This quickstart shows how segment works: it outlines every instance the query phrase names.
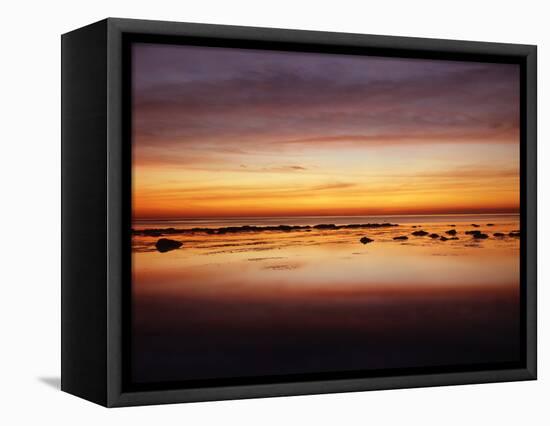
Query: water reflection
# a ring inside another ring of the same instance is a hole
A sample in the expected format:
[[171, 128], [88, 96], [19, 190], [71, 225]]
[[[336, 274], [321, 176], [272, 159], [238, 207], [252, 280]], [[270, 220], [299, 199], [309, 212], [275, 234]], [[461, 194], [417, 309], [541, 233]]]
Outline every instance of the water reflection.
[[[373, 229], [301, 230], [290, 232], [268, 232], [209, 235], [200, 232], [169, 236], [183, 243], [182, 248], [165, 253], [158, 253], [154, 247], [157, 237], [135, 235], [133, 244], [133, 373], [135, 382], [145, 382], [332, 371], [516, 361], [519, 357], [519, 239], [506, 236], [520, 226], [516, 216], [486, 217], [445, 216], [414, 221], [393, 219], [399, 227]], [[415, 237], [410, 234], [418, 228], [444, 236], [451, 223], [459, 239], [444, 241], [427, 237]], [[472, 219], [479, 222], [479, 230], [491, 236], [482, 240], [463, 233], [472, 229]], [[358, 241], [365, 235], [375, 241], [364, 246]], [[403, 235], [410, 237], [405, 242], [392, 239]], [[505, 233], [506, 237], [492, 237], [495, 232]]]

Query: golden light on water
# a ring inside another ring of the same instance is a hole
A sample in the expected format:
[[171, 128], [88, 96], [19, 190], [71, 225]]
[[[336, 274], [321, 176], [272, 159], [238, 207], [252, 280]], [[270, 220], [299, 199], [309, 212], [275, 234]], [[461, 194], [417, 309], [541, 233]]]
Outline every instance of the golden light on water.
[[[143, 382], [280, 375], [337, 371], [516, 362], [520, 357], [519, 282], [519, 238], [510, 232], [519, 230], [519, 66], [499, 64], [144, 44], [133, 46], [132, 189], [132, 369], [134, 381]], [[317, 224], [362, 224], [394, 222], [395, 227], [316, 229]], [[220, 228], [249, 226], [300, 225], [300, 229], [215, 231]], [[160, 237], [178, 241], [182, 247], [162, 253], [155, 248]], [[457, 232], [455, 239], [441, 239], [451, 228]], [[438, 237], [412, 235], [419, 228]], [[474, 229], [485, 234], [481, 239], [465, 233]]]

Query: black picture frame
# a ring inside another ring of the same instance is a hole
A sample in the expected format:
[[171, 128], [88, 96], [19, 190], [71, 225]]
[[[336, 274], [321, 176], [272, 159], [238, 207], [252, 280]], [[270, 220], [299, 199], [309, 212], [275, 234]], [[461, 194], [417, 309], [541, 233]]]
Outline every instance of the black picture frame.
[[[62, 380], [62, 390], [108, 407], [214, 400], [480, 383], [536, 379], [536, 270], [537, 254], [536, 191], [537, 55], [536, 46], [526, 45], [367, 35], [109, 18], [63, 35], [62, 40]], [[468, 369], [433, 369], [393, 371], [374, 374], [307, 375], [249, 380], [227, 380], [146, 387], [131, 386], [125, 379], [128, 374], [128, 323], [129, 313], [131, 213], [130, 206], [131, 164], [130, 139], [130, 80], [128, 76], [129, 42], [145, 41], [263, 49], [306, 51], [419, 58], [469, 60], [520, 64], [521, 82], [520, 164], [521, 204], [521, 244], [520, 257], [523, 360], [517, 365], [486, 365]]]

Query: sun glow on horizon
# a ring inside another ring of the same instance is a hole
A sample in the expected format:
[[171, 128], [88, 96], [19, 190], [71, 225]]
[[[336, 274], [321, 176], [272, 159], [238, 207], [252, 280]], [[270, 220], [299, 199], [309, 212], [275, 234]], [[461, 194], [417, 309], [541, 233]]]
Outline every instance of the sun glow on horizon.
[[137, 219], [185, 217], [231, 217], [472, 213], [518, 212], [519, 206], [519, 69], [514, 65], [384, 58], [176, 46], [159, 49], [146, 44], [134, 45], [133, 174], [133, 217]]

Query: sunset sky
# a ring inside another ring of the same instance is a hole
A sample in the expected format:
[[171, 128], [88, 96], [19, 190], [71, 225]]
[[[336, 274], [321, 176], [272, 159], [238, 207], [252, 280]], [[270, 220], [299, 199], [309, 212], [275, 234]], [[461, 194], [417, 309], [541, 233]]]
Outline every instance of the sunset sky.
[[203, 47], [142, 44], [133, 45], [133, 211], [135, 219], [238, 216], [341, 215], [517, 212], [519, 205], [519, 69], [517, 65], [387, 58]]

